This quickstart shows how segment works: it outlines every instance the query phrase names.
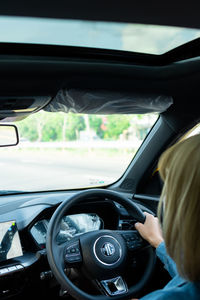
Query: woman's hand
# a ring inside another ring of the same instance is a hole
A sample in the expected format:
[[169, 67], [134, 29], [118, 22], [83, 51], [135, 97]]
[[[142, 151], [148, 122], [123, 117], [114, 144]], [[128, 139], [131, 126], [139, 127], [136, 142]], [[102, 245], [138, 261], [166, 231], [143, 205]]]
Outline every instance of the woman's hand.
[[135, 227], [143, 238], [149, 242], [153, 247], [157, 248], [162, 241], [163, 243], [163, 238], [161, 229], [158, 218], [146, 212], [144, 212], [146, 219], [144, 224], [140, 223], [139, 222], [135, 223]]

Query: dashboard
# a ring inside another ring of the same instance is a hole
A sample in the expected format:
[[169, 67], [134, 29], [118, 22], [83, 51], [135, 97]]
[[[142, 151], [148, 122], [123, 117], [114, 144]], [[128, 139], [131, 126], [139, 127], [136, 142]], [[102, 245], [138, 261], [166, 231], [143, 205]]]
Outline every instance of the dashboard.
[[[57, 296], [59, 287], [56, 281], [52, 276], [52, 273], [49, 267], [46, 250], [46, 238], [49, 223], [53, 214], [59, 205], [64, 201], [70, 198], [76, 192], [45, 192], [45, 193], [9, 195], [1, 197], [0, 206], [0, 281], [1, 285], [0, 292], [0, 299], [10, 296], [30, 293], [30, 282], [33, 290], [37, 290], [40, 286], [40, 294], [43, 290], [45, 296], [47, 283], [51, 294], [55, 285], [55, 292]], [[91, 198], [82, 203], [72, 207], [62, 219], [60, 225], [60, 230], [57, 238], [59, 243], [67, 241], [74, 237], [88, 232], [102, 229], [115, 230], [128, 230], [132, 229], [134, 223], [128, 212], [122, 207], [113, 201], [106, 199], [101, 199]], [[142, 210], [149, 211], [147, 207], [142, 204], [138, 198], [138, 204]], [[133, 196], [128, 194], [126, 196], [130, 198]], [[75, 274], [70, 275], [75, 276]]]
[[[103, 227], [103, 221], [97, 214], [93, 213], [83, 213], [79, 214], [76, 214], [64, 216], [61, 222], [60, 227], [60, 231], [57, 237], [57, 242], [60, 243], [67, 241], [68, 241], [73, 237], [90, 231], [102, 229]], [[42, 219], [35, 223], [31, 229], [30, 232], [32, 235], [34, 239], [39, 246], [41, 248], [45, 248], [47, 231], [48, 229], [49, 219]]]

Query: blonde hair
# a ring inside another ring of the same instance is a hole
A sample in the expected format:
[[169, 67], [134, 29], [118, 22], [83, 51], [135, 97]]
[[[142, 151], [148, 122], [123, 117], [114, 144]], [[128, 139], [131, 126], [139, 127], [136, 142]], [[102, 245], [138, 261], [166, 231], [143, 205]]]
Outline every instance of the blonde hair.
[[196, 135], [177, 143], [165, 151], [160, 158], [158, 166], [161, 177], [164, 182], [164, 184], [158, 209], [158, 214], [160, 219], [162, 206], [164, 207], [163, 224], [163, 234], [167, 251], [176, 263], [180, 275], [190, 281], [200, 280], [200, 135]]

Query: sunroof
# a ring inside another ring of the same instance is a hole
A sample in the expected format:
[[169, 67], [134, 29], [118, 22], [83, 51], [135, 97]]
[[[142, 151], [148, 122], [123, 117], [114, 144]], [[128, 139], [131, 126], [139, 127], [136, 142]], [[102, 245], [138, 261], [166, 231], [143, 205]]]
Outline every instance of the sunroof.
[[51, 19], [19, 17], [10, 17], [0, 16], [0, 42], [28, 43], [62, 45], [98, 48], [106, 49], [121, 50], [144, 53], [155, 54], [162, 54], [180, 45], [197, 38], [200, 37], [200, 30], [184, 28], [151, 25], [109, 22], [92, 21], [70, 20]]

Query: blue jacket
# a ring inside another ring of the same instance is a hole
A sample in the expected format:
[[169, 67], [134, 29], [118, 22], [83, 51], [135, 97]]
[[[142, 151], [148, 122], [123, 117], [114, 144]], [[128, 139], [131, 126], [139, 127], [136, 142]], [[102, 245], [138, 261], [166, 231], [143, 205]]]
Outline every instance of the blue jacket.
[[178, 274], [175, 262], [169, 257], [166, 251], [165, 245], [164, 242], [157, 247], [156, 251], [157, 255], [163, 263], [165, 267], [169, 273], [171, 275], [172, 279], [163, 289], [155, 291], [139, 299], [142, 300], [200, 300], [200, 282], [191, 282], [187, 281], [184, 279]]

